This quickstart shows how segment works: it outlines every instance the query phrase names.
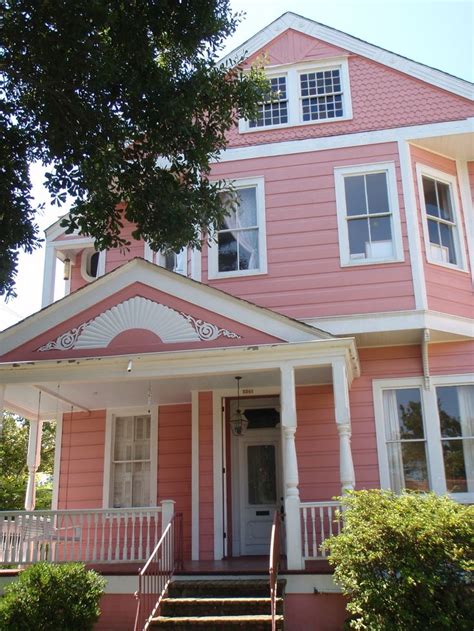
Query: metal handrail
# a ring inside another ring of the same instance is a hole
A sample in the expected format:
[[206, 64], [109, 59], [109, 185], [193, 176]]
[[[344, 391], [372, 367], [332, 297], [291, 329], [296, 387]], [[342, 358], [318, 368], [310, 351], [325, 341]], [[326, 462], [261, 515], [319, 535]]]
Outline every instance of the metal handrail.
[[281, 519], [279, 511], [275, 511], [271, 533], [270, 553], [269, 560], [270, 590], [271, 605], [272, 627], [272, 631], [276, 631], [276, 603], [278, 587], [278, 575], [280, 560], [280, 537]]
[[137, 601], [137, 608], [134, 631], [143, 631], [147, 629], [153, 616], [158, 612], [162, 599], [166, 592], [170, 581], [176, 569], [182, 568], [183, 561], [182, 536], [182, 514], [178, 513], [173, 516], [163, 533], [160, 539], [145, 565], [139, 572], [138, 589], [135, 595]]

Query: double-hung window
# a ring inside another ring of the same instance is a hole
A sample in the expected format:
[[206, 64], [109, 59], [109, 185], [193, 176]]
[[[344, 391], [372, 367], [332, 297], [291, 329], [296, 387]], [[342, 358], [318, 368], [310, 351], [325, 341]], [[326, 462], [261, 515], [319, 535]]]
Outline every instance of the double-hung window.
[[113, 507], [117, 508], [126, 507], [152, 506], [156, 504], [157, 490], [157, 461], [156, 444], [157, 410], [154, 408], [147, 412], [139, 410], [133, 411], [129, 409], [118, 410], [116, 414], [109, 410], [107, 414], [105, 446], [104, 493], [103, 501], [104, 507]]
[[343, 117], [344, 113], [343, 106], [343, 96], [341, 70], [340, 68], [334, 68], [318, 71], [301, 73], [299, 76], [300, 82], [300, 94], [302, 118], [302, 122], [319, 121]]
[[283, 124], [288, 123], [288, 106], [287, 83], [286, 75], [269, 78], [270, 86], [270, 94], [268, 98], [258, 106], [258, 114], [256, 119], [249, 121], [249, 128], [251, 129]]
[[336, 198], [340, 248], [340, 258], [342, 266], [398, 261], [403, 260], [403, 253], [395, 172], [394, 163], [382, 163], [371, 165], [360, 165], [335, 169]]
[[223, 192], [221, 198], [227, 214], [216, 233], [215, 238], [209, 245], [209, 278], [257, 274], [266, 272], [266, 250], [264, 204], [263, 178], [253, 178], [234, 182], [235, 189], [231, 192]]
[[381, 486], [399, 492], [403, 489], [426, 491], [431, 489], [439, 493], [449, 493], [461, 501], [474, 501], [474, 377], [457, 376], [451, 377], [432, 377], [432, 388], [424, 388], [419, 378], [374, 382], [374, 398], [381, 481]]
[[462, 231], [459, 219], [460, 215], [457, 200], [457, 191], [455, 177], [418, 164], [418, 181], [423, 218], [426, 254], [429, 262], [451, 267], [464, 268], [462, 242]]

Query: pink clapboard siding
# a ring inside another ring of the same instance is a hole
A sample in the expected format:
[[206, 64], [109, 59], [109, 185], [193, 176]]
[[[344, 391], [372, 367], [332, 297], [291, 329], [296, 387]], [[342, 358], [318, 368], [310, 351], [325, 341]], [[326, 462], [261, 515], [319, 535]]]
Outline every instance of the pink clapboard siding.
[[145, 244], [143, 240], [136, 240], [131, 236], [136, 226], [124, 218], [123, 221], [123, 227], [121, 231], [121, 236], [131, 242], [127, 249], [121, 251], [120, 248], [113, 248], [107, 251], [105, 267], [105, 273], [109, 272], [126, 262], [136, 257], [144, 258]]
[[[257, 330], [193, 304], [180, 299], [142, 283], [135, 282], [91, 307], [78, 313], [71, 318], [41, 334], [2, 356], [2, 360], [13, 360], [64, 359], [68, 357], [88, 357], [94, 354], [105, 356], [145, 352], [159, 352], [271, 343], [282, 341], [262, 331]], [[85, 322], [89, 321], [118, 304], [136, 296], [140, 296], [167, 306], [177, 311], [189, 314], [196, 318], [233, 332], [240, 336], [235, 338], [219, 337], [214, 340], [173, 343], [163, 343], [159, 337], [150, 331], [138, 329], [129, 329], [122, 332], [112, 339], [107, 347], [91, 351], [91, 349], [78, 349], [42, 351], [37, 350], [52, 340]]]
[[104, 461], [105, 437], [105, 410], [94, 410], [90, 414], [77, 412], [70, 414], [66, 412], [63, 416], [63, 423], [61, 447], [58, 507], [62, 509], [102, 508]]
[[158, 501], [165, 499], [171, 499], [175, 501], [175, 512], [183, 514], [183, 532], [184, 558], [188, 559], [191, 555], [191, 408], [190, 404], [160, 406], [158, 418]]
[[250, 58], [249, 62], [263, 53], [268, 53], [271, 65], [305, 62], [348, 56], [353, 116], [351, 120], [312, 124], [303, 124], [296, 126], [264, 131], [241, 133], [235, 127], [229, 134], [230, 145], [234, 147], [353, 133], [382, 129], [464, 119], [474, 115], [474, 105], [469, 100], [445, 91], [394, 69], [332, 46], [324, 42], [289, 29], [266, 45]]
[[212, 560], [214, 556], [214, 517], [213, 509], [214, 505], [213, 468], [213, 399], [212, 392], [199, 392], [199, 399], [199, 552], [201, 560]]
[[[129, 631], [134, 628], [135, 619], [137, 608], [137, 601], [134, 593], [105, 593], [100, 600], [100, 606], [101, 614], [99, 620], [94, 626], [94, 631]], [[129, 577], [124, 577], [124, 581], [130, 582]]]
[[[233, 179], [256, 176], [264, 176], [268, 274], [213, 280], [207, 280], [207, 248], [203, 249], [203, 280], [213, 286], [266, 307], [296, 318], [405, 310], [414, 308], [413, 288], [407, 243], [405, 215], [401, 190], [397, 145], [393, 143], [382, 144], [220, 163], [213, 166], [212, 176]], [[334, 171], [336, 167], [387, 162], [395, 162], [405, 262], [341, 267], [336, 208]]]
[[456, 165], [455, 161], [418, 147], [411, 147], [411, 152], [413, 167], [413, 175], [415, 183], [419, 226], [421, 238], [428, 303], [428, 308], [435, 311], [471, 318], [474, 313], [474, 302], [472, 286], [467, 258], [466, 226], [464, 225], [461, 199], [459, 195], [459, 185], [457, 181], [457, 189], [458, 193], [457, 202], [459, 213], [458, 219], [461, 223], [464, 239], [462, 244], [466, 263], [466, 270], [451, 269], [441, 265], [433, 264], [427, 261], [424, 233], [425, 210], [421, 200], [416, 171], [417, 165], [424, 165], [450, 175], [457, 177]]
[[429, 346], [429, 354], [430, 370], [433, 375], [441, 375], [474, 373], [474, 341], [466, 341], [462, 342], [433, 344]]
[[342, 594], [333, 594], [287, 593], [284, 600], [285, 620], [285, 631], [342, 631], [344, 628], [344, 621], [349, 617], [345, 607], [346, 601]]

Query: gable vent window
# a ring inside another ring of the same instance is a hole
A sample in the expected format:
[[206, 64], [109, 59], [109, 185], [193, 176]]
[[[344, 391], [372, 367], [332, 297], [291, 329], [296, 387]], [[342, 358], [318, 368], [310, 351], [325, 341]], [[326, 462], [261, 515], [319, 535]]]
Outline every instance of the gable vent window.
[[274, 125], [284, 124], [288, 122], [288, 101], [286, 83], [286, 76], [280, 76], [270, 78], [271, 94], [269, 98], [259, 105], [258, 115], [256, 120], [249, 121], [249, 128], [264, 127]]
[[317, 72], [304, 73], [300, 75], [300, 92], [302, 115], [303, 122], [325, 119], [338, 118], [343, 117], [343, 101], [341, 77], [340, 69], [331, 69]]

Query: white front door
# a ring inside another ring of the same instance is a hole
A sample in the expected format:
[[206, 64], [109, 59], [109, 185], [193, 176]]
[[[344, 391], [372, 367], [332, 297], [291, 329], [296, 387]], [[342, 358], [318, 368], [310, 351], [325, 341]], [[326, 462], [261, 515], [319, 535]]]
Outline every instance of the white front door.
[[257, 429], [249, 431], [239, 439], [240, 482], [240, 555], [267, 555], [269, 551], [271, 530], [275, 510], [279, 510], [281, 497], [281, 467], [279, 429]]

